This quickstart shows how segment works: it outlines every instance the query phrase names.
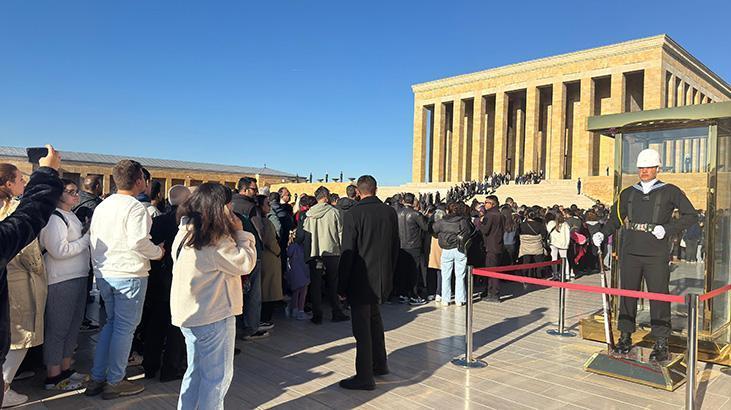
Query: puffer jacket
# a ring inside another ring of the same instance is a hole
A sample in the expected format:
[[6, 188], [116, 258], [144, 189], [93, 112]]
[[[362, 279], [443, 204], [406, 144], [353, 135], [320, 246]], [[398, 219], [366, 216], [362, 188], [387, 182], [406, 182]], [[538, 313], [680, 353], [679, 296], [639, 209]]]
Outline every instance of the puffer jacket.
[[470, 234], [473, 230], [471, 223], [465, 216], [452, 214], [446, 216], [442, 219], [434, 223], [433, 228], [433, 234], [437, 237], [440, 248], [445, 249], [453, 249], [458, 248], [460, 241], [459, 237], [465, 237]]

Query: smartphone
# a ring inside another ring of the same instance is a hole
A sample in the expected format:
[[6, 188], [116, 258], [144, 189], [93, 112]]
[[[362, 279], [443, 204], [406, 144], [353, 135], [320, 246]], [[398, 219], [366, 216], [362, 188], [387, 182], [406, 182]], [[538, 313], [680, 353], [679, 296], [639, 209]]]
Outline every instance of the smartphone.
[[30, 163], [37, 164], [39, 163], [40, 158], [44, 157], [48, 155], [48, 148], [44, 147], [32, 147], [30, 148], [26, 148], [27, 156]]

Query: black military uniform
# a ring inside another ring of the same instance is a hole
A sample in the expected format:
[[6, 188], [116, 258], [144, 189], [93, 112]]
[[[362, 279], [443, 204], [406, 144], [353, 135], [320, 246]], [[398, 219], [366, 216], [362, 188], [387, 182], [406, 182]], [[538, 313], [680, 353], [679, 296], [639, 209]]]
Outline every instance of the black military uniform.
[[[669, 247], [668, 238], [685, 230], [697, 220], [695, 209], [684, 193], [677, 186], [656, 180], [646, 195], [640, 182], [623, 190], [620, 194], [619, 199], [611, 208], [610, 219], [601, 231], [605, 238], [621, 227], [622, 233], [620, 256], [620, 285], [621, 289], [639, 290], [643, 277], [649, 292], [669, 294]], [[656, 337], [655, 354], [659, 348], [667, 353], [667, 340], [671, 331], [671, 323], [670, 302], [651, 301], [650, 305], [652, 336]], [[626, 353], [632, 348], [631, 335], [635, 330], [635, 323], [637, 308], [637, 298], [621, 297], [618, 327], [622, 334], [617, 350], [621, 353]], [[659, 225], [665, 230], [665, 236], [660, 240], [651, 232]], [[679, 211], [680, 219], [672, 219], [674, 209]]]

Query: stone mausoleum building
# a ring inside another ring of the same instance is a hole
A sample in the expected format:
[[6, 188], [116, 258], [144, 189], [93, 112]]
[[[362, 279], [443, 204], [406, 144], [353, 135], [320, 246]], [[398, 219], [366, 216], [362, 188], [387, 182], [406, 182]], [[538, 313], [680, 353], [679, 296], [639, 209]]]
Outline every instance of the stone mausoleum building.
[[[575, 179], [579, 177], [606, 175], [613, 170], [614, 142], [612, 138], [587, 131], [587, 118], [591, 116], [726, 101], [731, 100], [731, 86], [665, 34], [647, 38], [510, 65], [414, 85], [414, 125], [412, 182], [443, 182], [479, 179], [494, 172], [510, 172], [512, 176], [542, 169], [548, 179]], [[696, 167], [703, 163], [704, 153], [700, 143], [665, 145], [662, 155], [670, 161], [682, 161]]]
[[[87, 175], [97, 175], [103, 180], [103, 193], [107, 194], [116, 190], [112, 176], [112, 168], [119, 161], [125, 159], [135, 160], [141, 163], [151, 174], [152, 179], [160, 182], [166, 195], [171, 186], [178, 184], [193, 187], [206, 182], [218, 182], [231, 188], [235, 187], [239, 178], [246, 176], [257, 178], [259, 186], [266, 186], [280, 183], [301, 181], [305, 178], [298, 177], [289, 173], [264, 167], [260, 168], [162, 159], [64, 151], [60, 151], [62, 162], [60, 172], [64, 178], [81, 183]], [[33, 172], [33, 165], [28, 162], [25, 148], [0, 146], [0, 162], [11, 163], [27, 174]]]

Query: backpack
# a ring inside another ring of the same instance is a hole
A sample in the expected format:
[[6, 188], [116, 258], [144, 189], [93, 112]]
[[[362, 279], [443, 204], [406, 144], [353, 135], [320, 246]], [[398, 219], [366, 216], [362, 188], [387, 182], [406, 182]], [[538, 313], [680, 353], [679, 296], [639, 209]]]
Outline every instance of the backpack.
[[[68, 228], [69, 224], [65, 217], [57, 210], [55, 210], [52, 212], [52, 216], [54, 216], [54, 215], [60, 218], [66, 227]], [[41, 250], [41, 254], [44, 255], [48, 252], [47, 251], [45, 248]]]

